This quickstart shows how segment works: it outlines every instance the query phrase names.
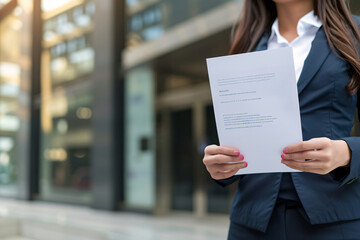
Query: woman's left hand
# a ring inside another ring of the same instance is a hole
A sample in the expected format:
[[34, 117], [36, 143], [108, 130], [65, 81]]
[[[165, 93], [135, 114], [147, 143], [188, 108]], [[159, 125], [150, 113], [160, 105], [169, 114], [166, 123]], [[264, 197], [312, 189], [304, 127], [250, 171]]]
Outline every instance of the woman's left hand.
[[345, 166], [349, 166], [350, 162], [351, 154], [350, 150], [346, 142], [342, 140], [332, 140], [328, 138], [314, 138], [308, 141], [301, 142], [289, 146], [284, 149], [284, 154], [281, 155], [281, 162], [287, 166], [294, 169], [299, 170], [306, 172], [310, 172], [320, 174], [327, 174], [333, 170], [339, 167]]

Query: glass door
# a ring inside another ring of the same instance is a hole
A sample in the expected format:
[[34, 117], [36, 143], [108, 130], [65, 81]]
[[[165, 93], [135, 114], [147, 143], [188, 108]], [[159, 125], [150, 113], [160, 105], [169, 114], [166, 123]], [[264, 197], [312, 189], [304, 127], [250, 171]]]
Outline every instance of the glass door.
[[158, 175], [157, 188], [160, 213], [170, 211], [189, 211], [194, 213], [198, 217], [202, 217], [210, 213], [229, 214], [231, 203], [234, 192], [234, 187], [224, 188], [215, 183], [211, 178], [202, 162], [205, 147], [210, 144], [218, 144], [218, 138], [214, 114], [210, 99], [208, 85], [198, 88], [191, 88], [180, 90], [171, 93], [171, 98], [166, 96], [158, 98], [158, 103], [161, 107], [157, 113], [157, 157]]
[[18, 64], [21, 57], [21, 46], [20, 42], [21, 32], [21, 22], [18, 13], [12, 12], [0, 22], [0, 107], [0, 180], [1, 190], [5, 195], [9, 194], [13, 195], [16, 194], [18, 174], [18, 135], [20, 130], [19, 103], [21, 91], [20, 87], [21, 75], [21, 66]]
[[42, 68], [41, 85], [41, 127], [40, 158], [41, 163], [40, 180], [40, 197], [45, 200], [69, 202], [87, 204], [91, 203], [91, 164], [93, 137], [92, 127], [93, 111], [93, 89], [91, 77], [94, 70], [95, 58], [95, 53], [92, 43], [92, 39], [94, 28], [95, 3], [91, 0], [78, 1], [70, 0], [55, 1], [51, 0], [42, 0], [43, 32]]
[[30, 80], [31, 58], [31, 23], [32, 12], [28, 5], [21, 1], [7, 0], [5, 1], [0, 1], [0, 63], [0, 195], [14, 197], [22, 197], [27, 194], [22, 190], [27, 187], [28, 179], [23, 178], [29, 158], [29, 143], [30, 99], [30, 91], [31, 85]]
[[180, 210], [193, 211], [194, 178], [194, 171], [195, 167], [194, 160], [194, 151], [193, 132], [192, 119], [193, 113], [191, 109], [184, 109], [171, 112], [171, 167], [172, 189], [172, 209], [176, 210]]
[[[207, 183], [207, 193], [208, 209], [207, 209], [209, 213], [228, 213], [230, 212], [232, 197], [235, 191], [233, 187], [223, 188], [214, 182], [209, 175]], [[206, 135], [205, 137], [206, 145], [214, 144], [219, 145], [219, 143], [214, 113], [212, 104], [211, 105], [206, 106]]]

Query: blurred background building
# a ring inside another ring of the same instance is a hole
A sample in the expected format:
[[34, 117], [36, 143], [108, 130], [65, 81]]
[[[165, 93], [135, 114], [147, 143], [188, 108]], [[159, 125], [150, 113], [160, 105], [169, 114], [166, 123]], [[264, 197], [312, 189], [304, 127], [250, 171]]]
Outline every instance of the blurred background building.
[[[238, 18], [242, 8], [243, 0], [25, 0], [0, 0], [0, 196], [24, 200], [58, 202], [86, 206], [98, 209], [117, 211], [127, 210], [162, 215], [178, 211], [189, 212], [201, 217], [211, 214], [228, 214], [234, 188], [224, 189], [216, 185], [210, 178], [202, 164], [203, 148], [209, 144], [218, 143], [209, 87], [205, 59], [212, 56], [226, 55], [230, 46], [229, 38], [232, 25]], [[360, 1], [352, 0], [351, 5], [354, 13], [360, 13]]]

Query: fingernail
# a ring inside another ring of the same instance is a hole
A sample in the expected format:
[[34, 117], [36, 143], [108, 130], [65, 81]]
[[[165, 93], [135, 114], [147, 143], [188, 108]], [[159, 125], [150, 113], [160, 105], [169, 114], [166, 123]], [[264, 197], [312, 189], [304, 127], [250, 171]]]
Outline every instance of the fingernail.
[[287, 149], [286, 147], [283, 151], [283, 153], [287, 153]]
[[246, 168], [248, 165], [248, 163], [246, 162], [243, 163], [244, 168]]
[[236, 150], [235, 149], [234, 153], [239, 156], [240, 155], [240, 151]]
[[244, 160], [244, 156], [242, 154], [240, 157], [241, 160]]
[[282, 153], [281, 158], [284, 159], [285, 157], [284, 153], [283, 155]]

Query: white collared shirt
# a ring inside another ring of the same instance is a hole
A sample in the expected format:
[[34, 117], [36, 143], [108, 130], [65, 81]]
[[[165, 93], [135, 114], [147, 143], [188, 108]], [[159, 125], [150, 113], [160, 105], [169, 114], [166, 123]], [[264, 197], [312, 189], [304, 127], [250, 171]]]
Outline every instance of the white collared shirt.
[[275, 20], [272, 26], [272, 31], [270, 37], [268, 41], [268, 50], [283, 47], [292, 47], [293, 51], [296, 77], [296, 81], [298, 81], [302, 71], [304, 64], [305, 60], [309, 54], [311, 47], [312, 42], [315, 38], [318, 29], [322, 26], [322, 22], [314, 15], [314, 11], [311, 11], [300, 19], [297, 25], [297, 29], [298, 37], [296, 38], [290, 43], [280, 34], [279, 30], [278, 19]]

